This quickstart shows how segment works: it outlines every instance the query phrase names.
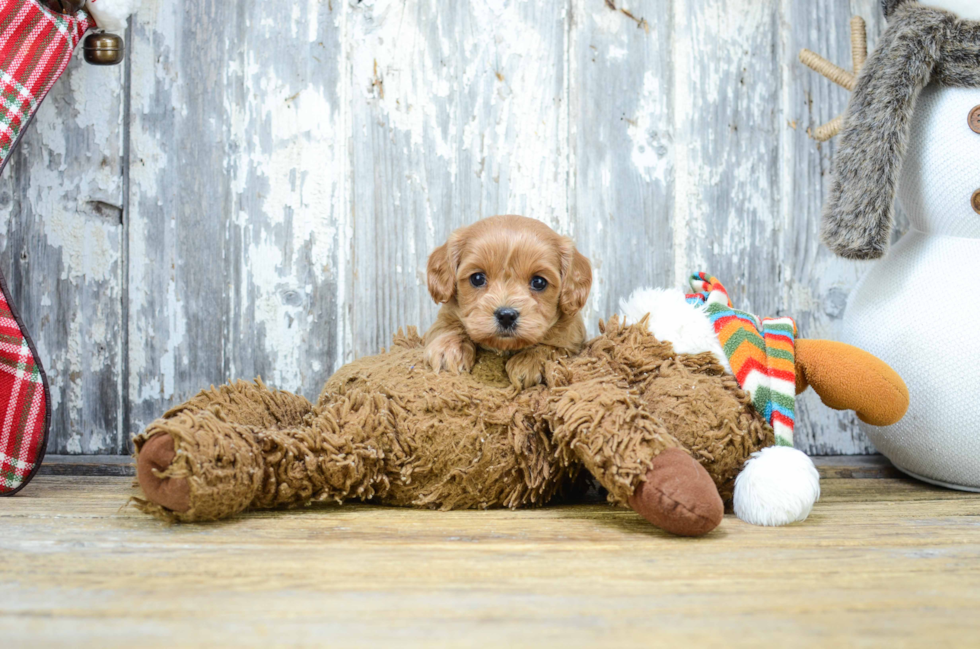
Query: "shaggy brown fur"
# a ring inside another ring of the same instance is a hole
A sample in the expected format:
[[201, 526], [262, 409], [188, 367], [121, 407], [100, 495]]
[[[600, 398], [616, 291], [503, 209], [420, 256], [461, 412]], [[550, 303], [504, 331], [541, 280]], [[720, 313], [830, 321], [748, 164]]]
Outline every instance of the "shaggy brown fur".
[[328, 381], [315, 407], [300, 397], [244, 381], [203, 392], [157, 420], [135, 439], [137, 454], [158, 434], [171, 437], [176, 455], [157, 478], [188, 481], [188, 505], [177, 512], [144, 500], [137, 503], [145, 511], [170, 520], [187, 521], [215, 520], [252, 508], [293, 507], [316, 501], [364, 500], [393, 505], [452, 509], [542, 505], [574, 486], [583, 466], [606, 488], [612, 501], [624, 503], [634, 494], [660, 453], [672, 447], [694, 455], [708, 470], [723, 496], [730, 500], [733, 478], [751, 453], [773, 443], [773, 434], [736, 383], [710, 355], [675, 355], [670, 344], [657, 341], [643, 323], [622, 327], [614, 317], [580, 355], [547, 361], [544, 385], [520, 391], [509, 384], [501, 354], [478, 351], [472, 373], [436, 374], [424, 367], [423, 340], [413, 331], [397, 337], [391, 351], [346, 365]]
[[[544, 363], [581, 350], [586, 338], [586, 330], [580, 312], [586, 302], [592, 282], [591, 265], [568, 238], [559, 235], [541, 221], [517, 215], [505, 215], [486, 218], [452, 233], [446, 243], [431, 253], [427, 268], [427, 281], [430, 294], [437, 303], [443, 304], [436, 321], [425, 335], [425, 361], [435, 371], [469, 372], [475, 361], [477, 347], [513, 353], [506, 365], [507, 374], [515, 387], [529, 387], [542, 383]], [[497, 317], [502, 309], [508, 310], [514, 320], [503, 322]]]
[[980, 87], [980, 22], [960, 20], [952, 14], [911, 1], [886, 0], [883, 7], [890, 19], [888, 28], [860, 73], [846, 113], [835, 159], [834, 178], [823, 216], [822, 237], [828, 247], [843, 258], [874, 259], [882, 256], [887, 249], [892, 223], [892, 213], [896, 184], [906, 150], [912, 114], [921, 90], [931, 81], [950, 86]]

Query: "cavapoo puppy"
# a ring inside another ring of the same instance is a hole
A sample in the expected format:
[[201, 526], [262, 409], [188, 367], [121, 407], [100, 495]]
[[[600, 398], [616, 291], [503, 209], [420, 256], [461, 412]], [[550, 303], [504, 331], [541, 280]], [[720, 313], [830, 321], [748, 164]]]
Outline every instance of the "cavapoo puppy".
[[521, 216], [508, 215], [490, 217], [453, 232], [446, 243], [431, 253], [427, 268], [428, 290], [435, 301], [443, 305], [434, 324], [425, 334], [425, 359], [435, 371], [469, 372], [474, 364], [477, 345], [511, 355], [505, 364], [508, 375], [514, 387], [523, 388], [541, 383], [544, 363], [561, 355], [579, 352], [585, 343], [586, 331], [580, 312], [586, 302], [592, 283], [591, 265], [568, 238], [559, 235], [542, 222]]

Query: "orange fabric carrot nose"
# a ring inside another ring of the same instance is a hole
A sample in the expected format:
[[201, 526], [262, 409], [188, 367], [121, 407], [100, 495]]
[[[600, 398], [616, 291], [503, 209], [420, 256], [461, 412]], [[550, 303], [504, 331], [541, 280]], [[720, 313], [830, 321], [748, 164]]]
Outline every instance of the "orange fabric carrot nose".
[[902, 378], [886, 363], [868, 352], [844, 343], [827, 340], [809, 340], [801, 339], [796, 341], [796, 390], [799, 395], [809, 386], [815, 390], [825, 405], [838, 410], [854, 410], [860, 420], [873, 426], [886, 426], [894, 424], [901, 420], [909, 406], [909, 392]]

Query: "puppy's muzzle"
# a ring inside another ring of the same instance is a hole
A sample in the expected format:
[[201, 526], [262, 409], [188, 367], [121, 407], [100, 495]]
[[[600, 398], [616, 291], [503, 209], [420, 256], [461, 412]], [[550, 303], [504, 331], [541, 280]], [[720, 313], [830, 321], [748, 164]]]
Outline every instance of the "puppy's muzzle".
[[517, 310], [509, 307], [502, 307], [493, 312], [499, 328], [502, 332], [512, 332], [515, 328], [520, 315]]

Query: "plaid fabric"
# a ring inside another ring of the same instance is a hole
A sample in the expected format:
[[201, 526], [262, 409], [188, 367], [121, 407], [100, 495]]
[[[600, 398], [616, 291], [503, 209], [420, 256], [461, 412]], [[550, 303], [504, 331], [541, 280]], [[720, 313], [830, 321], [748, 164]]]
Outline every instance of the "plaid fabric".
[[[0, 170], [41, 102], [66, 67], [79, 40], [94, 23], [85, 11], [70, 17], [54, 13], [32, 0], [0, 0]], [[50, 418], [47, 382], [35, 350], [21, 322], [11, 308], [7, 286], [0, 274], [0, 496], [11, 495], [27, 484], [36, 471], [44, 455]]]
[[86, 12], [80, 11], [74, 16], [67, 16], [52, 12], [39, 4], [36, 0], [0, 0], [0, 165], [1, 169], [30, 118], [35, 113], [45, 96], [67, 66], [75, 47], [85, 32], [96, 24]]
[[5, 282], [0, 274], [0, 495], [10, 495], [25, 485], [34, 474], [44, 455], [50, 418], [48, 392], [46, 378], [34, 348], [21, 323], [8, 302], [8, 290]]
[[701, 272], [691, 276], [690, 285], [696, 293], [687, 295], [688, 302], [703, 307], [712, 324], [733, 372], [741, 388], [752, 397], [754, 407], [772, 426], [778, 445], [792, 446], [795, 420], [795, 347], [796, 326], [792, 317], [760, 318], [752, 314], [734, 309], [724, 286], [713, 276]]

